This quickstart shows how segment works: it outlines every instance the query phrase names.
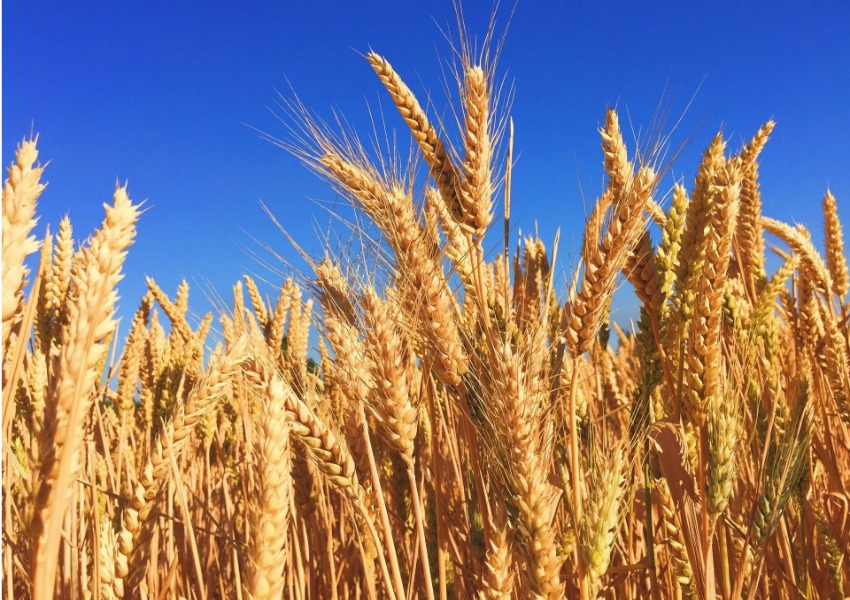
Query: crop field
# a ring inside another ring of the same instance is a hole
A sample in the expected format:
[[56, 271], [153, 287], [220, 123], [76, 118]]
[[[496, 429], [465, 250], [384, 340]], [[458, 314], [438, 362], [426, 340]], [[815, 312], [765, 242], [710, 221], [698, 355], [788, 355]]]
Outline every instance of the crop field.
[[[791, 224], [771, 218], [771, 198], [760, 196], [759, 158], [775, 127], [769, 120], [741, 145], [721, 135], [693, 141], [705, 149], [693, 180], [666, 186], [666, 149], [630, 144], [617, 110], [600, 108], [600, 144], [605, 186], [586, 219], [574, 271], [558, 253], [558, 241], [518, 236], [510, 221], [514, 125], [500, 100], [501, 82], [491, 55], [462, 46], [454, 61], [459, 103], [440, 119], [383, 55], [365, 54], [390, 112], [396, 108], [408, 127], [380, 157], [350, 129], [322, 122], [296, 100], [287, 105], [291, 135], [278, 141], [345, 199], [355, 217], [344, 224], [357, 245], [328, 244], [324, 255], [305, 257], [313, 270], [279, 282], [277, 294], [266, 298], [250, 275], [234, 284], [228, 310], [191, 320], [189, 285], [164, 290], [150, 277], [143, 298], [120, 298], [138, 309], [120, 335], [115, 332], [119, 282], [145, 209], [119, 185], [95, 232], [77, 232], [69, 219], [37, 239], [38, 202], [47, 176], [34, 137], [20, 143], [2, 189], [3, 593], [4, 598], [368, 599], [525, 598], [844, 598], [850, 591], [850, 311], [846, 303], [850, 281], [835, 196], [823, 189], [823, 223]], [[629, 325], [611, 318], [612, 298], [619, 286], [635, 290], [641, 317]], [[815, 247], [808, 227], [824, 230], [825, 247]]]

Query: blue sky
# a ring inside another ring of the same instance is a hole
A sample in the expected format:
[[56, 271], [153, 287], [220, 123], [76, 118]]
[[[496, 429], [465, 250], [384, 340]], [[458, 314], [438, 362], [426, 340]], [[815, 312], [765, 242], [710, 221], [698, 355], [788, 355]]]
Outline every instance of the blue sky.
[[[49, 185], [40, 202], [40, 230], [69, 213], [78, 236], [87, 236], [102, 219], [102, 203], [110, 200], [115, 180], [129, 180], [131, 198], [148, 201], [121, 285], [122, 316], [131, 315], [144, 291], [144, 275], [151, 275], [171, 294], [183, 277], [193, 285], [193, 309], [208, 310], [204, 289], [207, 285], [229, 298], [231, 285], [246, 271], [279, 283], [280, 277], [257, 262], [255, 238], [276, 248], [286, 258], [304, 266], [259, 206], [261, 198], [295, 238], [314, 254], [322, 251], [316, 231], [327, 227], [328, 214], [313, 201], [334, 202], [335, 194], [291, 156], [260, 138], [253, 127], [283, 138], [288, 132], [268, 110], [291, 85], [305, 104], [327, 118], [338, 108], [364, 136], [370, 135], [369, 108], [386, 107], [388, 125], [406, 133], [375, 76], [360, 54], [372, 49], [384, 55], [422, 98], [429, 89], [436, 114], [446, 114], [442, 71], [450, 49], [440, 30], [455, 30], [454, 10], [451, 1], [279, 2], [3, 2], [2, 160], [7, 167], [20, 138], [37, 131]], [[822, 241], [820, 202], [828, 185], [837, 197], [841, 219], [850, 224], [850, 10], [845, 2], [538, 2], [519, 0], [498, 68], [516, 90], [513, 112], [519, 161], [514, 172], [514, 225], [528, 232], [537, 225], [545, 241], [562, 227], [560, 256], [569, 270], [579, 247], [585, 204], [593, 200], [603, 184], [597, 128], [608, 105], [618, 105], [624, 125], [646, 130], [661, 99], [675, 120], [694, 98], [672, 140], [689, 144], [670, 174], [691, 183], [698, 156], [721, 127], [736, 147], [770, 117], [777, 119], [775, 134], [763, 154], [762, 191], [767, 215], [809, 225], [818, 244]], [[490, 16], [490, 2], [466, 1], [464, 8], [469, 33], [483, 35]], [[621, 296], [619, 316], [630, 316], [636, 304]], [[509, 4], [499, 12], [502, 29], [510, 11]]]

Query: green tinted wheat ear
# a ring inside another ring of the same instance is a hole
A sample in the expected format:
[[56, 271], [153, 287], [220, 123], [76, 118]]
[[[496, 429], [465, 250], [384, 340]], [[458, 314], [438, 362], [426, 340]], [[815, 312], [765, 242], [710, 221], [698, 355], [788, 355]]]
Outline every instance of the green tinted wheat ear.
[[741, 438], [738, 411], [735, 400], [719, 394], [707, 419], [707, 427], [709, 446], [706, 496], [709, 510], [712, 515], [719, 515], [726, 507], [732, 494], [737, 472], [737, 455]]
[[780, 522], [781, 517], [797, 489], [801, 479], [805, 477], [811, 442], [813, 419], [808, 383], [804, 380], [793, 382], [790, 392], [794, 394], [793, 403], [794, 411], [788, 427], [772, 450], [764, 475], [752, 524], [752, 528], [763, 548]]
[[832, 278], [832, 291], [842, 299], [848, 294], [848, 269], [844, 252], [844, 243], [841, 223], [838, 217], [836, 199], [831, 192], [827, 191], [823, 201], [823, 209], [825, 221], [825, 235], [826, 257], [828, 270]]
[[17, 149], [15, 162], [8, 168], [8, 174], [2, 193], [2, 268], [3, 272], [2, 289], [2, 334], [4, 355], [15, 317], [20, 307], [22, 290], [27, 270], [24, 264], [24, 258], [38, 249], [38, 242], [29, 235], [36, 223], [35, 212], [36, 202], [45, 186], [39, 181], [44, 168], [35, 166], [38, 155], [35, 139], [23, 142]]
[[366, 55], [368, 61], [390, 94], [395, 104], [411, 131], [420, 149], [441, 194], [456, 222], [463, 222], [464, 211], [460, 200], [456, 170], [444, 144], [429, 121], [426, 114], [411, 91], [386, 60], [373, 51]]
[[685, 220], [689, 199], [684, 187], [677, 184], [674, 188], [673, 197], [665, 224], [662, 229], [662, 235], [661, 242], [657, 250], [657, 259], [662, 275], [662, 290], [665, 300], [671, 297], [676, 276], [676, 270], [678, 263], [678, 256], [681, 245], [681, 238], [684, 228]]
[[624, 461], [621, 449], [617, 449], [603, 461], [601, 456], [589, 471], [588, 494], [585, 516], [581, 524], [581, 549], [584, 556], [588, 586], [594, 595], [598, 591], [600, 579], [607, 571], [617, 532], [620, 504], [623, 491], [623, 475]]
[[54, 377], [49, 390], [44, 430], [41, 443], [40, 487], [35, 501], [35, 517], [32, 524], [34, 577], [34, 598], [52, 597], [63, 517], [76, 489], [75, 483], [81, 468], [82, 427], [92, 405], [92, 392], [99, 379], [97, 368], [107, 349], [102, 343], [115, 327], [113, 316], [117, 297], [116, 286], [121, 277], [120, 271], [128, 248], [132, 243], [139, 211], [130, 201], [125, 188], [118, 187], [115, 192], [113, 205], [105, 207], [106, 217], [101, 228], [84, 251], [75, 279], [78, 296], [69, 308], [69, 321], [62, 331], [62, 349], [53, 359], [52, 373]]
[[836, 597], [845, 597], [844, 592], [844, 583], [843, 564], [846, 559], [846, 550], [842, 551], [838, 541], [832, 531], [828, 520], [820, 513], [816, 511], [815, 516], [817, 522], [816, 529], [818, 546], [824, 559], [826, 569], [834, 586], [832, 590]]

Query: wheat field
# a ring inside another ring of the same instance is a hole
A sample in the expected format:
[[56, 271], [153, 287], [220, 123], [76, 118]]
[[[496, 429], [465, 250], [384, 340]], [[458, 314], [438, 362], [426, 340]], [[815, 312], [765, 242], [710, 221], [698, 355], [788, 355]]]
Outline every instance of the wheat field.
[[[293, 101], [294, 135], [282, 143], [350, 203], [358, 218], [354, 230], [369, 252], [344, 252], [329, 243], [324, 256], [308, 257], [312, 271], [279, 283], [279, 293], [266, 299], [251, 276], [233, 285], [232, 308], [193, 322], [186, 283], [172, 293], [151, 280], [125, 335], [116, 335], [117, 289], [141, 212], [124, 187], [117, 187], [100, 228], [83, 240], [67, 218], [41, 239], [36, 238], [37, 201], [45, 185], [35, 139], [21, 142], [3, 188], [3, 593], [4, 598], [180, 598], [299, 599], [352, 598], [844, 598], [850, 573], [850, 381], [848, 273], [835, 197], [824, 191], [825, 249], [814, 247], [807, 227], [774, 221], [759, 192], [759, 156], [775, 125], [769, 121], [738, 149], [719, 134], [708, 143], [693, 180], [664, 190], [661, 154], [628, 146], [616, 110], [605, 111], [600, 132], [605, 188], [587, 218], [575, 270], [557, 256], [558, 242], [517, 236], [510, 223], [514, 125], [503, 112], [494, 62], [486, 52], [458, 52], [457, 135], [428, 113], [387, 59], [373, 52], [364, 56], [408, 127], [416, 157], [403, 163], [404, 148], [377, 159], [352, 132], [334, 130]], [[612, 296], [625, 277], [640, 301], [640, 319], [628, 326], [611, 321]]]

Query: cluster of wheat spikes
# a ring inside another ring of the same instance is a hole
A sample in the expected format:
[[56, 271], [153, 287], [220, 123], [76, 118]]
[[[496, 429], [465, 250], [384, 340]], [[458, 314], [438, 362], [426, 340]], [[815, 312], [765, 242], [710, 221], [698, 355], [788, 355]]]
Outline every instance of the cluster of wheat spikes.
[[[762, 216], [757, 159], [774, 126], [770, 121], [741, 149], [731, 154], [720, 134], [707, 147], [692, 186], [675, 186], [668, 211], [660, 207], [654, 166], [627, 149], [616, 112], [609, 109], [600, 131], [607, 185], [587, 220], [579, 266], [563, 299], [556, 291], [553, 256], [540, 239], [526, 238], [513, 254], [492, 221], [502, 209], [508, 233], [512, 142], [498, 113], [492, 60], [463, 52], [458, 66], [460, 140], [452, 144], [387, 60], [373, 52], [365, 56], [412, 132], [428, 181], [386, 159], [372, 160], [358, 141], [307, 118], [296, 151], [381, 232], [366, 270], [352, 254], [311, 261], [314, 272], [299, 283], [288, 279], [270, 303], [249, 276], [235, 286], [233, 310], [220, 315], [220, 340], [209, 350], [212, 314], [191, 326], [186, 283], [171, 297], [151, 279], [122, 347], [114, 343], [116, 288], [140, 209], [119, 186], [100, 229], [78, 246], [67, 219], [40, 241], [33, 236], [37, 199], [44, 188], [34, 140], [20, 145], [3, 190], [3, 595], [8, 598], [421, 598], [839, 598], [848, 592], [850, 529], [850, 360], [848, 356], [848, 272], [834, 196], [824, 197], [826, 259], [813, 247], [808, 230]], [[643, 305], [631, 333], [610, 322], [611, 298], [621, 275], [629, 279]], [[767, 273], [765, 232], [781, 241], [782, 267]], [[41, 257], [29, 287], [25, 258], [41, 248]], [[318, 362], [307, 354], [312, 327], [318, 331]]]

